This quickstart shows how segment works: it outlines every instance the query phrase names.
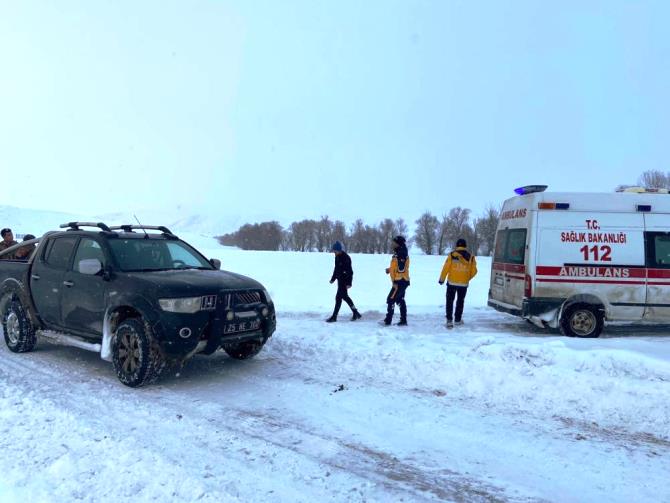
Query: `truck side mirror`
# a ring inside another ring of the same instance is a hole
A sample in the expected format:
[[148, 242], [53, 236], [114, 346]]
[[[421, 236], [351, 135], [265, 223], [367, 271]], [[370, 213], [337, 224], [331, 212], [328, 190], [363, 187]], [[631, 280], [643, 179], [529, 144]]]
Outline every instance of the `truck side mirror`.
[[221, 268], [221, 261], [217, 259], [212, 258], [210, 261], [211, 264], [215, 269], [220, 270]]
[[83, 274], [88, 275], [96, 275], [102, 271], [102, 265], [99, 259], [91, 258], [93, 259], [86, 259], [79, 261], [78, 266], [78, 271]]

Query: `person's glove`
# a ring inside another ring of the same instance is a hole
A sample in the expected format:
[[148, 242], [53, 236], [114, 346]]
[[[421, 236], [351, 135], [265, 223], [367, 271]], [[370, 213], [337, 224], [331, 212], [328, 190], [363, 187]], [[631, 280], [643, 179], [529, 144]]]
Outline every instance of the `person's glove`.
[[442, 281], [438, 281], [439, 285], [443, 285], [445, 283]]
[[330, 280], [330, 284], [333, 284], [335, 280]]

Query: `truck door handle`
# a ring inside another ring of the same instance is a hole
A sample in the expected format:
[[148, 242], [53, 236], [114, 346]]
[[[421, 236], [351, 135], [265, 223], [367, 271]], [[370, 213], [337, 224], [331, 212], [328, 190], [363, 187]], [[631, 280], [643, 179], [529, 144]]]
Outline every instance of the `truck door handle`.
[[32, 274], [31, 277], [31, 279], [36, 280], [36, 281], [40, 279], [40, 276], [36, 274]]
[[70, 287], [74, 286], [74, 282], [70, 281], [63, 281], [63, 285], [67, 286], [65, 287]]

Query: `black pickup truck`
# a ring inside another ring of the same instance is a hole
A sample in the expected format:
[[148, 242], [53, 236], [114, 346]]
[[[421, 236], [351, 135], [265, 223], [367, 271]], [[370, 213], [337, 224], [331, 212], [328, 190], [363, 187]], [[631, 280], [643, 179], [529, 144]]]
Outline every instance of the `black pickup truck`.
[[[49, 232], [40, 238], [19, 244], [0, 253], [0, 310], [5, 341], [11, 352], [26, 352], [34, 349], [38, 334], [58, 342], [100, 352], [103, 359], [112, 361], [119, 380], [125, 385], [136, 387], [153, 382], [168, 364], [182, 364], [197, 353], [210, 354], [221, 348], [235, 359], [245, 359], [256, 355], [276, 329], [275, 309], [270, 296], [261, 284], [247, 277], [221, 270], [219, 260], [208, 259], [165, 227], [125, 225], [109, 227], [103, 223], [73, 222], [60, 226], [65, 230]], [[18, 248], [34, 245], [35, 249], [26, 260], [14, 259]]]

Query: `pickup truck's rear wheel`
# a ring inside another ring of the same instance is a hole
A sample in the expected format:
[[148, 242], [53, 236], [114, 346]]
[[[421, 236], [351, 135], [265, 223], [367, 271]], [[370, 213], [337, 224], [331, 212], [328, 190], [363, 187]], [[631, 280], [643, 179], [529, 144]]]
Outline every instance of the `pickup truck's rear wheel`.
[[247, 341], [234, 345], [224, 347], [225, 352], [231, 357], [235, 359], [242, 360], [248, 359], [253, 357], [259, 353], [265, 344], [265, 340], [253, 340], [251, 341]]
[[35, 330], [27, 315], [24, 308], [19, 300], [12, 300], [7, 303], [5, 311], [2, 318], [2, 324], [6, 346], [13, 352], [20, 353], [32, 351], [36, 344], [36, 335]]
[[164, 356], [157, 342], [141, 319], [135, 318], [129, 318], [119, 324], [112, 339], [112, 360], [118, 379], [124, 384], [131, 387], [139, 387], [151, 383], [157, 379], [165, 366]]
[[582, 303], [577, 303], [567, 306], [563, 311], [560, 321], [560, 328], [563, 335], [572, 337], [591, 338], [596, 338], [600, 336], [604, 326], [604, 316], [601, 310], [597, 307], [590, 304]]

